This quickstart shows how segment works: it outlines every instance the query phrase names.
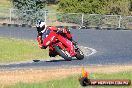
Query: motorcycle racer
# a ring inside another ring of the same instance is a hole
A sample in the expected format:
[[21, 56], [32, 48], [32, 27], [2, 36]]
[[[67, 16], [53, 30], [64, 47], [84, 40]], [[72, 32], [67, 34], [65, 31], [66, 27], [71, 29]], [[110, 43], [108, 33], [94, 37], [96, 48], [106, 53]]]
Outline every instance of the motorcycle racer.
[[[45, 22], [42, 20], [37, 20], [36, 26], [38, 34], [37, 36], [37, 40], [40, 48], [42, 49], [46, 49], [48, 47], [44, 45], [43, 42], [49, 34], [51, 30], [52, 31], [56, 31], [56, 33], [60, 34], [68, 39], [72, 41], [72, 37], [70, 31], [67, 27], [63, 28], [58, 28], [54, 26], [47, 26]], [[49, 49], [49, 56], [51, 57], [55, 57], [56, 56], [56, 52], [54, 52], [54, 51], [50, 46]]]

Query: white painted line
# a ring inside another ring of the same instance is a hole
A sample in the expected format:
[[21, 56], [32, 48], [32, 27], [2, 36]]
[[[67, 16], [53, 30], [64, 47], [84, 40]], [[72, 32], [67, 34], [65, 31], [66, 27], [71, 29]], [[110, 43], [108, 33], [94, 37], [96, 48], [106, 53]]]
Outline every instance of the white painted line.
[[94, 54], [98, 52], [96, 50], [92, 48], [87, 48], [92, 50], [92, 53], [87, 56], [89, 56]]
[[[82, 52], [84, 53], [85, 56], [90, 56], [98, 52], [95, 50], [95, 49], [83, 46], [78, 46], [84, 48], [87, 50]], [[91, 51], [91, 53], [88, 52]]]

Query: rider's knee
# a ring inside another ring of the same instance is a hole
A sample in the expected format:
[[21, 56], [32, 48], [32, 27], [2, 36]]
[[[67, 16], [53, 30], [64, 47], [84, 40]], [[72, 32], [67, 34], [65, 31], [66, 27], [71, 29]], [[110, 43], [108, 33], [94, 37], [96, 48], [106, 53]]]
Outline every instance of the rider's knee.
[[39, 48], [44, 49], [46, 49], [48, 47], [43, 45]]

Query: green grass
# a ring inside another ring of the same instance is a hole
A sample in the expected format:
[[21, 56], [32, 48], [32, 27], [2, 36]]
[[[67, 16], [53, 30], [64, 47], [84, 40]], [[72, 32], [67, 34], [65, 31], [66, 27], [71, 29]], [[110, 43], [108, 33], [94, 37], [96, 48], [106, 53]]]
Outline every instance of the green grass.
[[36, 41], [21, 40], [12, 39], [4, 38], [0, 38], [0, 63], [6, 63], [13, 62], [22, 61], [26, 61], [36, 59], [41, 59], [48, 58], [48, 52], [47, 48], [45, 51], [43, 48], [43, 50], [39, 48], [38, 44], [37, 46], [37, 41], [35, 42]]
[[[33, 83], [18, 83], [14, 85], [5, 87], [3, 85], [3, 88], [84, 88], [84, 87], [83, 87], [80, 85], [78, 80], [79, 76], [80, 75], [75, 75], [77, 76], [73, 76], [59, 80], [52, 80], [47, 82]], [[119, 73], [105, 74], [100, 74], [94, 73], [90, 75], [90, 78], [93, 79], [130, 79], [132, 82], [132, 72], [123, 72]], [[85, 88], [131, 88], [132, 86], [131, 87], [129, 86], [101, 86], [103, 87], [99, 86], [89, 86], [85, 87]]]

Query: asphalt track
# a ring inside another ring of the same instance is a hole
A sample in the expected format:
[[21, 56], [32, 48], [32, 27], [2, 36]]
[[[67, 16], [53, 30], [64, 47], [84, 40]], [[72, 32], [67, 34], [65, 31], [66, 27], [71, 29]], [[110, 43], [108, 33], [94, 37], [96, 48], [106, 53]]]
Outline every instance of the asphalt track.
[[[104, 65], [119, 64], [123, 65], [128, 64], [132, 64], [132, 31], [130, 30], [92, 30], [88, 29], [84, 30], [85, 29], [80, 30], [76, 29], [72, 29], [71, 31], [73, 35], [74, 40], [76, 40], [79, 44], [80, 45], [96, 49], [97, 53], [90, 56], [84, 58], [84, 60], [74, 60], [70, 61], [58, 60], [45, 61], [35, 62], [31, 61], [23, 63], [9, 64], [1, 64], [0, 67], [2, 69], [11, 68], [9, 69], [22, 68], [38, 68], [42, 67], [43, 68], [48, 67], [52, 67], [75, 66], [79, 66], [98, 65]], [[30, 28], [12, 27], [0, 27], [0, 37], [8, 37], [21, 39], [34, 40], [36, 39], [37, 32], [36, 31], [34, 28]], [[34, 57], [33, 59], [35, 59]]]

